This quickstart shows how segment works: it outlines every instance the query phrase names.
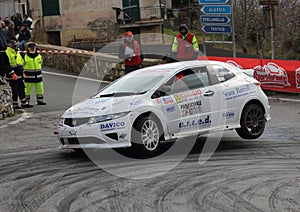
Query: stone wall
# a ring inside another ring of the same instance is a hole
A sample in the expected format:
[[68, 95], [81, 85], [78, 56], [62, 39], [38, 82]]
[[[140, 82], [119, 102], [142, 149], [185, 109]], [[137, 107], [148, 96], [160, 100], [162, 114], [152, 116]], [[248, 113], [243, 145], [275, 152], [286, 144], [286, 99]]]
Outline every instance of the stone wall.
[[8, 116], [12, 116], [14, 113], [12, 102], [12, 93], [11, 89], [9, 85], [0, 85], [0, 119], [3, 119]]
[[[47, 52], [41, 53], [43, 57], [44, 61], [44, 66], [53, 67], [67, 72], [71, 72], [79, 74], [83, 77], [91, 77], [97, 79], [108, 81], [113, 81], [123, 75], [124, 75], [124, 68], [123, 61], [116, 56], [97, 52], [73, 53], [81, 50], [64, 47], [49, 45], [43, 45], [41, 44], [37, 46], [41, 50], [50, 50]], [[160, 60], [154, 59], [150, 59], [146, 58], [143, 62], [142, 66], [144, 67], [158, 64]], [[59, 51], [60, 53], [56, 53], [51, 50]], [[62, 53], [60, 52], [68, 52], [66, 53]]]

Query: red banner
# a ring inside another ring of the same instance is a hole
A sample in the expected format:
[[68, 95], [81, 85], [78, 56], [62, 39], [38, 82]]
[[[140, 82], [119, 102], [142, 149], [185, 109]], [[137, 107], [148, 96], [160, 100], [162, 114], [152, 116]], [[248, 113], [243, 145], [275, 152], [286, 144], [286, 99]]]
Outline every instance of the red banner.
[[243, 58], [238, 58], [220, 57], [208, 56], [207, 58], [210, 60], [222, 61], [241, 68], [244, 69], [254, 69], [254, 78], [261, 82], [262, 89], [269, 90], [285, 92], [300, 93], [300, 61], [292, 60], [273, 60], [265, 59], [259, 60], [261, 59]]

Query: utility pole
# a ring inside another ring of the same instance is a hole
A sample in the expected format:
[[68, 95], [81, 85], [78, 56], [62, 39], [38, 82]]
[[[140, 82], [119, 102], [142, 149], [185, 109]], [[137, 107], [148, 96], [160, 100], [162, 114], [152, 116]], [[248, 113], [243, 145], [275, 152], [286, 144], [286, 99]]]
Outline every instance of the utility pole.
[[274, 5], [278, 5], [278, 0], [260, 0], [259, 3], [261, 5], [267, 5], [269, 7], [270, 15], [270, 22], [271, 44], [271, 57], [273, 61], [275, 57], [274, 54], [275, 56], [274, 50], [275, 52], [275, 47], [274, 42], [275, 44], [274, 37], [274, 20], [275, 16], [274, 13], [275, 13], [274, 9]]
[[270, 12], [270, 22], [271, 38], [271, 59], [274, 60], [274, 42], [275, 44], [274, 37], [274, 22], [273, 18], [274, 10], [274, 5], [271, 5]]

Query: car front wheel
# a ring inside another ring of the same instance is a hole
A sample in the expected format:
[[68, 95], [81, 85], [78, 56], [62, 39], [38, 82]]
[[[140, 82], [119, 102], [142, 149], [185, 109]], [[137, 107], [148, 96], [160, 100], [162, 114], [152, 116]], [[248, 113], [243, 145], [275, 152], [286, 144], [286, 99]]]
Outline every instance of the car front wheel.
[[259, 105], [255, 104], [249, 104], [243, 110], [240, 122], [241, 128], [236, 129], [237, 134], [242, 138], [247, 139], [255, 139], [261, 136], [265, 128], [266, 120], [265, 120], [263, 108]]
[[149, 116], [145, 116], [147, 117], [142, 117], [136, 122], [132, 132], [132, 143], [135, 149], [137, 149], [142, 152], [147, 154], [150, 155], [154, 154], [158, 149], [160, 144], [161, 136], [161, 129], [159, 123], [159, 122], [156, 118]]

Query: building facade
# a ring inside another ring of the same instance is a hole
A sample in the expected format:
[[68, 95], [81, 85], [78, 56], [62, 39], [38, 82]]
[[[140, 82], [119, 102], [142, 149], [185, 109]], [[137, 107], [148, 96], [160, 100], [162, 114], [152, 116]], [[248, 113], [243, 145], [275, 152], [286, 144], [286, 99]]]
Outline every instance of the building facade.
[[76, 39], [116, 38], [122, 36], [125, 31], [131, 30], [138, 38], [142, 44], [154, 43], [162, 43], [162, 37], [149, 35], [155, 33], [161, 33], [166, 3], [161, 0], [100, 0], [25, 0], [29, 2], [29, 9], [34, 22], [35, 40], [42, 38], [48, 43], [58, 45], [67, 46]]

